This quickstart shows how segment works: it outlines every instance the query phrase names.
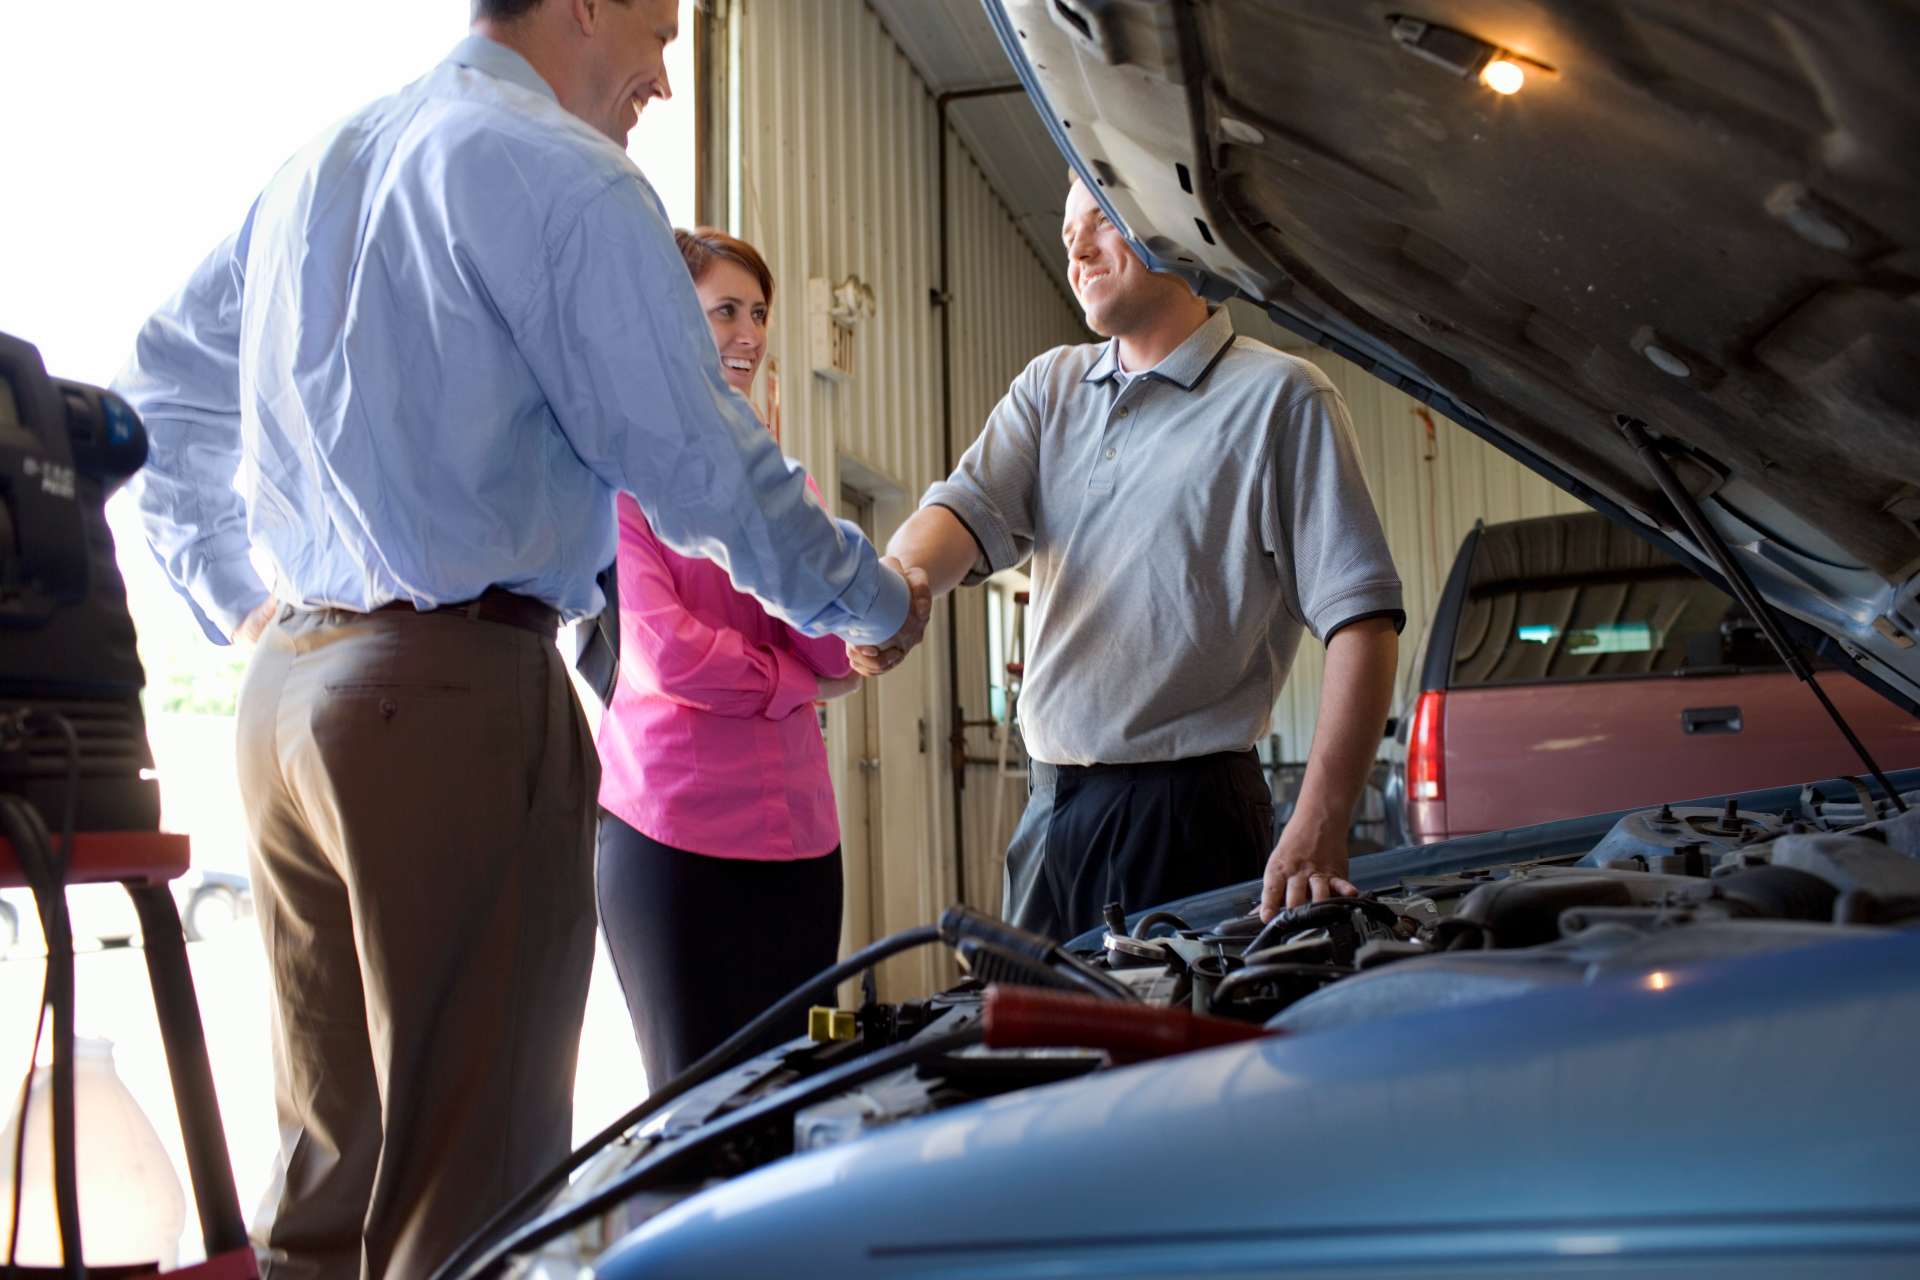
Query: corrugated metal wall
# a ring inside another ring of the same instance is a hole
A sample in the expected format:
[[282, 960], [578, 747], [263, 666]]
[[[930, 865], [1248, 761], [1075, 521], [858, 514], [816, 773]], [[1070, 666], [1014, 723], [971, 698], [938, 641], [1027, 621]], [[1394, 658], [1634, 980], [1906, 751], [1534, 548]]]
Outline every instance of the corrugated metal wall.
[[[882, 542], [930, 483], [945, 474], [940, 413], [940, 320], [930, 296], [938, 283], [937, 111], [928, 89], [869, 9], [846, 0], [743, 0], [736, 9], [739, 233], [761, 247], [778, 279], [769, 353], [781, 373], [783, 445], [808, 467], [831, 498], [845, 479], [875, 493]], [[955, 449], [965, 449], [1015, 374], [1035, 355], [1062, 342], [1085, 340], [1078, 313], [1049, 276], [957, 136], [950, 133], [948, 150]], [[879, 682], [884, 788], [881, 848], [900, 872], [887, 889], [900, 925], [922, 922], [954, 898], [944, 633], [949, 608], [941, 606], [923, 647], [899, 670]], [[856, 376], [838, 384], [810, 373], [805, 281], [814, 276], [837, 282], [852, 273], [872, 287], [877, 309], [856, 331]], [[983, 593], [965, 590], [957, 594], [964, 706], [969, 717], [985, 716]], [[998, 873], [971, 855], [968, 898], [993, 909], [999, 906]], [[844, 772], [847, 726], [838, 712], [828, 722], [836, 774]], [[968, 845], [985, 848], [970, 808]], [[974, 731], [975, 751], [987, 750], [985, 731]], [[976, 809], [983, 785], [967, 790]]]
[[[1032, 358], [1055, 346], [1092, 340], [1079, 315], [1029, 251], [1028, 278], [1009, 279], [989, 240], [970, 238], [953, 262], [955, 333], [967, 333], [969, 340], [956, 343], [954, 410], [956, 451], [963, 451], [972, 442], [1012, 379]], [[1006, 841], [1025, 801], [1024, 780], [999, 778], [995, 767], [975, 763], [966, 768], [963, 798], [967, 897], [974, 905], [997, 913], [1001, 904], [1001, 875]], [[964, 589], [954, 594], [959, 636], [961, 706], [968, 720], [988, 719], [987, 597], [983, 589]], [[974, 225], [989, 225], [997, 211], [997, 202], [969, 157], [955, 172], [956, 208]], [[966, 731], [967, 754], [975, 760], [991, 760], [998, 754], [996, 731], [977, 724]], [[1051, 292], [1052, 306], [1033, 307], [1031, 300]], [[995, 825], [995, 793], [1003, 790], [999, 824]]]

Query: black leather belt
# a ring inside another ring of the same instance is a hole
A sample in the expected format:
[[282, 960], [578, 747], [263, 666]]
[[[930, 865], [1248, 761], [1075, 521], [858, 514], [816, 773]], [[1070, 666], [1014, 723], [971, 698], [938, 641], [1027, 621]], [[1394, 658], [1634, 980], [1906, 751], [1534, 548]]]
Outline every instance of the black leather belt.
[[375, 613], [395, 613], [402, 612], [430, 615], [464, 614], [469, 619], [511, 626], [551, 638], [558, 632], [559, 616], [555, 609], [541, 601], [496, 587], [490, 587], [474, 600], [447, 604], [431, 610], [419, 610], [409, 601], [395, 601], [377, 608]]

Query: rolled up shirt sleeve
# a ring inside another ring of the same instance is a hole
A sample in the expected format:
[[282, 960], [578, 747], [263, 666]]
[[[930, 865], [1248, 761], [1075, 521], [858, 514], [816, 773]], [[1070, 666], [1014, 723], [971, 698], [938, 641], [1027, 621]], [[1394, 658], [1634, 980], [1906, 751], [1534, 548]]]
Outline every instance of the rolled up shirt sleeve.
[[1282, 410], [1280, 428], [1272, 433], [1274, 456], [1262, 525], [1263, 540], [1288, 586], [1288, 605], [1315, 637], [1325, 642], [1341, 627], [1366, 616], [1392, 616], [1398, 630], [1405, 621], [1401, 582], [1361, 467], [1356, 438], [1344, 402], [1330, 385], [1302, 395]]
[[683, 554], [710, 558], [777, 617], [808, 635], [835, 633], [857, 644], [880, 644], [897, 633], [907, 617], [908, 592], [903, 579], [879, 565], [877, 554], [854, 524], [831, 518], [808, 492], [804, 472], [784, 458], [745, 400], [724, 382], [710, 332], [658, 198], [636, 173], [612, 180], [549, 225], [545, 260], [529, 273], [511, 325], [566, 439], [583, 462], [612, 487], [633, 494], [659, 541]]
[[1040, 423], [1044, 365], [1059, 355], [1057, 350], [1036, 358], [1015, 380], [990, 415], [987, 424], [947, 480], [931, 485], [920, 505], [946, 507], [970, 530], [983, 553], [964, 580], [964, 585], [974, 585], [994, 573], [1020, 565], [1032, 554], [1035, 535]]
[[249, 226], [227, 239], [202, 261], [184, 288], [145, 323], [138, 336], [133, 357], [112, 385], [142, 417], [149, 438], [148, 461], [129, 485], [149, 547], [211, 641], [221, 645], [270, 594], [251, 564], [246, 506], [235, 485], [242, 457], [239, 352], [244, 259]]

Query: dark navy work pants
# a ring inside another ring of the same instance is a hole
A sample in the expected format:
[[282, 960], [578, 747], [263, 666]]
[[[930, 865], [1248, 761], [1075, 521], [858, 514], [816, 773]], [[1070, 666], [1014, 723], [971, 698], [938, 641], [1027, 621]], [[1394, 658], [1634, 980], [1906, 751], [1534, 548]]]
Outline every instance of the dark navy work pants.
[[1101, 923], [1105, 904], [1118, 901], [1129, 913], [1262, 876], [1273, 842], [1273, 805], [1255, 752], [1248, 751], [1142, 764], [1067, 766], [1030, 762], [1028, 804], [1010, 844], [1006, 864], [1004, 916], [1013, 924], [1064, 941]]

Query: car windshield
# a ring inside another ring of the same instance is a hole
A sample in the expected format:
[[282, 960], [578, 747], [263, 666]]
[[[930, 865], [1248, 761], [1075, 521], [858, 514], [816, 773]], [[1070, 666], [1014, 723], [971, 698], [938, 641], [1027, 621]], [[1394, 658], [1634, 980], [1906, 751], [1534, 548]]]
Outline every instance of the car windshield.
[[1747, 613], [1728, 595], [1602, 516], [1582, 513], [1486, 527], [1478, 539], [1456, 633], [1451, 676], [1452, 687], [1664, 674], [1686, 674], [1779, 668], [1780, 663]]

